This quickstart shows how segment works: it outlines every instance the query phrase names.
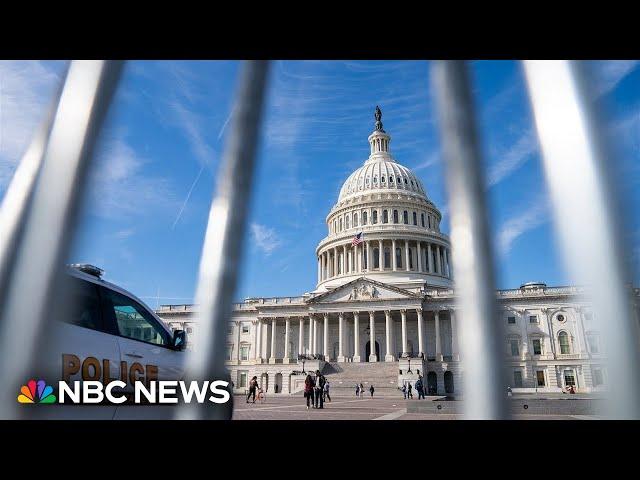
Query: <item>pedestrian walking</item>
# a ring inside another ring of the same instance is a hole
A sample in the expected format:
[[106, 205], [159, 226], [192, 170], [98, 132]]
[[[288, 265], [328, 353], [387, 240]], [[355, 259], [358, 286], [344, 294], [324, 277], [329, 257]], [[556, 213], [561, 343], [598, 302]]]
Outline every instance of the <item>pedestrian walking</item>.
[[374, 392], [375, 390], [373, 385], [371, 385], [369, 390], [370, 390], [371, 397], [373, 398], [374, 394]]
[[313, 392], [315, 384], [313, 379], [309, 373], [305, 379], [304, 390], [304, 395], [306, 399], [306, 407], [308, 411], [310, 404], [314, 407], [313, 396]]
[[315, 408], [323, 409], [324, 402], [323, 399], [323, 395], [325, 380], [324, 376], [317, 369], [316, 374], [314, 392]]
[[411, 383], [408, 383], [407, 386], [407, 397], [412, 399], [413, 398], [412, 391], [412, 387]]
[[363, 398], [364, 398], [364, 387], [362, 383], [360, 383], [360, 397]]
[[425, 399], [424, 385], [421, 376], [419, 376], [418, 381], [417, 379], [415, 387], [418, 392], [419, 398], [420, 399]]
[[406, 384], [403, 384], [402, 389], [403, 394], [405, 401], [407, 398], [407, 391]]
[[356, 384], [355, 391], [356, 397], [359, 397], [360, 395], [360, 385], [358, 384]]
[[330, 384], [328, 380], [325, 380], [324, 391], [325, 397], [325, 401], [327, 401], [331, 402], [330, 393]]
[[257, 380], [257, 376], [254, 376], [249, 383], [249, 392], [246, 399], [246, 403], [249, 403], [249, 399], [251, 396], [253, 400], [252, 403], [255, 403], [256, 397], [256, 392], [258, 383]]

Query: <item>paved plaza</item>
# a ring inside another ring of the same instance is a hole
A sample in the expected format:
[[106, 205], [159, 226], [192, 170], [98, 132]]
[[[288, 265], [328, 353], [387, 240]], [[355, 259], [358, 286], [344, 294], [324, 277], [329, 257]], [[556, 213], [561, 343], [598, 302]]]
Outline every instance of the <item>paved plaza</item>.
[[[442, 413], [407, 413], [407, 403], [430, 400], [405, 400], [401, 398], [377, 398], [348, 396], [334, 397], [332, 402], [327, 402], [324, 409], [306, 409], [306, 402], [304, 397], [300, 395], [269, 396], [264, 403], [247, 404], [244, 396], [235, 395], [233, 420], [453, 420], [462, 419], [462, 414]], [[517, 414], [512, 417], [519, 420], [583, 420], [598, 419], [596, 415], [559, 415], [537, 414]]]

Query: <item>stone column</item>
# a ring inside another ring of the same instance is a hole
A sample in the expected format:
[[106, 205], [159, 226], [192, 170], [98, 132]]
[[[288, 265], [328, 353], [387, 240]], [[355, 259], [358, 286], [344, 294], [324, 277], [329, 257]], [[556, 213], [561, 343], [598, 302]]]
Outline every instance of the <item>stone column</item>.
[[313, 315], [309, 315], [309, 322], [308, 349], [308, 353], [310, 356], [313, 352], [312, 353], [313, 345], [313, 320], [314, 316]]
[[403, 354], [408, 352], [407, 337], [406, 314], [406, 310], [402, 309], [404, 310], [399, 311], [401, 312], [401, 320], [402, 342], [402, 352]]
[[344, 276], [347, 272], [347, 264], [348, 266], [347, 257], [347, 244], [343, 245], [343, 256], [342, 269], [342, 273]]
[[384, 261], [383, 252], [383, 244], [382, 240], [380, 240], [378, 241], [379, 247], [379, 271], [383, 271], [384, 269], [384, 264], [383, 259]]
[[392, 241], [392, 267], [393, 271], [397, 271], [397, 267], [396, 248], [396, 241], [394, 238]]
[[313, 335], [312, 350], [312, 354], [315, 354], [314, 355], [318, 353], [318, 320], [314, 315], [313, 322]]
[[299, 331], [298, 354], [301, 355], [304, 353], [304, 318], [300, 316], [299, 321]]
[[254, 353], [254, 360], [259, 363], [261, 363], [261, 324], [261, 320], [257, 319], [255, 323], [254, 342], [255, 340]]
[[392, 327], [391, 310], [385, 310], [385, 338], [386, 342], [385, 349], [386, 347], [385, 356], [385, 362], [391, 362], [395, 360], [395, 356], [393, 351], [391, 333]]
[[339, 330], [338, 334], [339, 338], [338, 347], [338, 353], [337, 362], [344, 362], [345, 360], [343, 349], [344, 324], [344, 315], [341, 311], [339, 314]]
[[440, 246], [438, 245], [436, 245], [436, 272], [439, 276], [440, 275], [442, 274], [441, 267]]
[[276, 363], [275, 352], [276, 327], [276, 320], [275, 318], [271, 320], [272, 331], [271, 336], [271, 349], [270, 354], [269, 363]]
[[427, 242], [427, 250], [428, 270], [429, 274], [434, 272], [433, 267], [433, 257], [432, 253], [431, 244]]
[[452, 357], [453, 361], [459, 361], [459, 355], [458, 346], [459, 344], [457, 336], [457, 320], [455, 315], [455, 311], [452, 309], [449, 310], [451, 330], [451, 338], [452, 336], [451, 345]]
[[407, 240], [405, 240], [405, 256], [406, 256], [405, 260], [406, 266], [405, 270], [408, 271], [410, 271], [409, 252], [410, 247], [409, 246], [409, 241]]
[[329, 335], [329, 315], [325, 312], [324, 317], [323, 348], [323, 354], [325, 358], [325, 362], [330, 360], [329, 347], [329, 343], [328, 339]]
[[262, 358], [268, 361], [267, 352], [268, 354], [269, 345], [268, 341], [269, 329], [267, 322], [263, 320], [261, 328], [261, 358]]
[[360, 354], [359, 333], [359, 312], [354, 312], [354, 351], [353, 362], [360, 362], [361, 360]]
[[450, 278], [450, 273], [448, 257], [448, 249], [446, 248], [443, 249], [444, 257], [444, 272], [446, 277], [449, 278]]
[[416, 309], [417, 316], [418, 336], [418, 346], [419, 354], [423, 354], [426, 360], [426, 355], [424, 347], [423, 320], [423, 313], [421, 308]]
[[318, 283], [320, 283], [322, 279], [321, 278], [321, 256], [318, 256], [318, 272], [317, 270]]
[[422, 272], [422, 257], [421, 246], [421, 242], [416, 242], [417, 263], [417, 270], [418, 272]]
[[[284, 356], [283, 363], [287, 364], [290, 363], [289, 341], [290, 333], [290, 318], [286, 316], [285, 321], [285, 336], [284, 343], [285, 341], [284, 350]], [[283, 381], [284, 383], [284, 378]]]
[[375, 344], [375, 318], [374, 316], [375, 312], [369, 310], [370, 330], [370, 351], [369, 362], [377, 362], [378, 360], [376, 355]]
[[440, 330], [439, 317], [439, 310], [434, 310], [435, 325], [436, 347], [436, 361], [443, 361], [443, 358], [441, 344]]
[[237, 360], [238, 364], [240, 363], [241, 359], [240, 347], [241, 337], [241, 333], [242, 327], [241, 322], [237, 321], [236, 324], [238, 333], [237, 334]]
[[333, 251], [334, 253], [334, 272], [333, 276], [335, 277], [338, 276], [338, 265], [339, 261], [338, 258], [338, 251], [337, 247], [334, 247]]

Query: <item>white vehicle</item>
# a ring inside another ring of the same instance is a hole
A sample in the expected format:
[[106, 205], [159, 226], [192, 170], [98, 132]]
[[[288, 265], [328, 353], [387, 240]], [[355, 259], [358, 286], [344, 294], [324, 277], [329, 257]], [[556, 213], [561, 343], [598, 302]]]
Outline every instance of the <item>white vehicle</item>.
[[[127, 384], [125, 391], [132, 392], [134, 381], [167, 380], [181, 380], [184, 374], [186, 336], [183, 330], [171, 331], [150, 308], [132, 294], [117, 286], [101, 279], [102, 271], [96, 267], [84, 264], [67, 266], [71, 291], [71, 300], [61, 316], [53, 324], [51, 338], [46, 339], [42, 352], [41, 363], [49, 381], [99, 380], [106, 385], [112, 380], [121, 380]], [[119, 405], [106, 402], [98, 405], [57, 405], [53, 408], [39, 408], [37, 414], [49, 418], [87, 418], [104, 419], [171, 418], [176, 407], [171, 405]]]

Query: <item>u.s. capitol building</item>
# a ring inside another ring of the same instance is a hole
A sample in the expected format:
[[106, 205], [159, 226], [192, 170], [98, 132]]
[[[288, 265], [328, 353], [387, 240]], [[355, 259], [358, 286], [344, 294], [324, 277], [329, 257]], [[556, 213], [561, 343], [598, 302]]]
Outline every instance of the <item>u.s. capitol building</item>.
[[[405, 381], [413, 381], [422, 374], [431, 393], [460, 394], [464, 362], [474, 360], [460, 357], [458, 333], [465, 323], [456, 313], [449, 237], [440, 231], [441, 213], [428, 197], [422, 183], [412, 171], [398, 163], [390, 153], [390, 135], [383, 129], [380, 112], [377, 108], [375, 129], [369, 137], [370, 155], [363, 165], [348, 177], [341, 188], [337, 202], [326, 217], [328, 235], [316, 247], [317, 285], [313, 292], [294, 297], [250, 298], [235, 305], [228, 329], [227, 363], [237, 392], [244, 392], [250, 378], [256, 375], [269, 393], [293, 393], [301, 389], [304, 371], [324, 370], [334, 390], [354, 387], [355, 383], [374, 384], [378, 391], [395, 390]], [[515, 391], [559, 392], [573, 386], [577, 392], [590, 392], [606, 388], [607, 376], [600, 339], [589, 307], [577, 287], [549, 287], [541, 283], [527, 283], [519, 288], [495, 292], [500, 311], [495, 321], [504, 322], [504, 359], [508, 382]], [[193, 305], [164, 305], [156, 312], [173, 328], [184, 328], [197, 345], [197, 328], [193, 316], [195, 309]], [[634, 301], [638, 303], [639, 291], [634, 289]]]

